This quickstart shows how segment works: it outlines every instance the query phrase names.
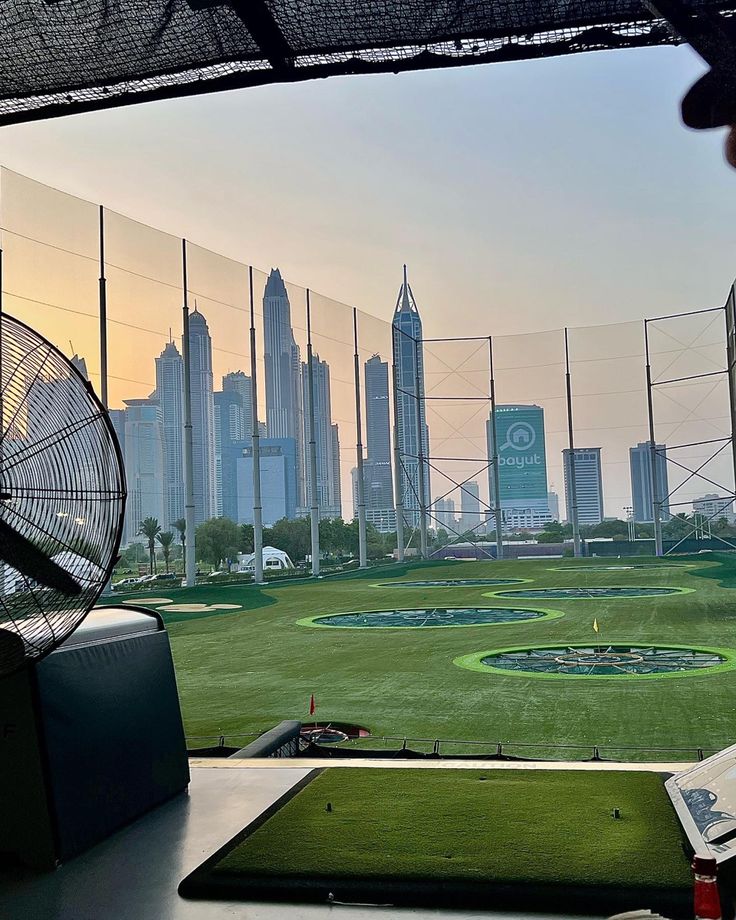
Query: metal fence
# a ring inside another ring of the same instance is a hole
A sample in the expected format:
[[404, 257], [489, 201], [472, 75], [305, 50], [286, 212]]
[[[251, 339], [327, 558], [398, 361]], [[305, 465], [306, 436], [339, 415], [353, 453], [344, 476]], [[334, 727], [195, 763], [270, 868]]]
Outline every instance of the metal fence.
[[736, 301], [732, 292], [725, 305], [637, 322], [498, 336], [489, 311], [487, 336], [436, 337], [406, 274], [397, 273], [398, 298], [364, 311], [293, 284], [275, 267], [266, 272], [3, 169], [0, 173], [1, 308], [38, 329], [71, 357], [75, 355], [110, 412], [124, 451], [129, 493], [124, 543], [136, 542], [141, 521], [154, 517], [186, 556], [186, 581], [196, 580], [196, 527], [212, 517], [253, 525], [254, 579], [261, 582], [263, 529], [286, 520], [308, 519], [299, 553], [310, 557], [313, 575], [330, 540], [319, 532], [323, 519], [357, 520], [357, 559], [366, 566], [374, 532], [396, 533], [397, 557], [412, 553], [452, 555], [452, 544], [471, 543], [486, 557], [502, 557], [506, 539], [565, 520], [571, 524], [575, 552], [581, 551], [580, 533], [608, 517], [624, 520], [630, 537], [651, 536], [659, 554], [699, 536], [736, 546], [720, 518], [730, 516], [734, 495], [734, 396]]

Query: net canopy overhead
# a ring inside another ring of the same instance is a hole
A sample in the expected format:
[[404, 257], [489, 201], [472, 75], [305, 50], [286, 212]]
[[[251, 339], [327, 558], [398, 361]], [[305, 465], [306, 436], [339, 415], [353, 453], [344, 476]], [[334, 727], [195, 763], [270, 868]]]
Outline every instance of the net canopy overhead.
[[[409, 70], [544, 57], [577, 52], [675, 43], [668, 24], [653, 17], [638, 0], [360, 0], [73, 0], [8, 0], [0, 5], [0, 125], [153, 99], [276, 82], [297, 81], [333, 75]], [[691, 6], [731, 12], [736, 8], [734, 1], [693, 0]]]

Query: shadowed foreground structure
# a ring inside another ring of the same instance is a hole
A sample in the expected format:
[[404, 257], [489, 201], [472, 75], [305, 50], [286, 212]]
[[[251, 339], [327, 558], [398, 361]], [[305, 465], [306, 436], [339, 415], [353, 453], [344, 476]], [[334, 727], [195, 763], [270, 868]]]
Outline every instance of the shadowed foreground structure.
[[[9, 2], [0, 7], [0, 50], [4, 64], [0, 82], [0, 125], [153, 99], [279, 82], [289, 82], [338, 75], [412, 70], [546, 57], [588, 51], [670, 44], [677, 41], [668, 25], [634, 0], [598, 0], [560, 3], [523, 0], [443, 0], [380, 0], [321, 0], [307, 4], [291, 0], [157, 0], [146, 5], [123, 0], [39, 0], [31, 5]], [[733, 12], [734, 3], [693, 0], [691, 7]]]

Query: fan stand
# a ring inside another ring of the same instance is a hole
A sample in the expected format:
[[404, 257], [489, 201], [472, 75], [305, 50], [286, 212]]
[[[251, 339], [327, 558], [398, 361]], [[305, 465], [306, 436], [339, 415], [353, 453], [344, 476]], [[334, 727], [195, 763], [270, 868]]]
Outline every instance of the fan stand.
[[[21, 670], [0, 680], [0, 852], [38, 869], [49, 869], [85, 850], [154, 807], [186, 790], [189, 781], [188, 758], [169, 642], [161, 617], [146, 608], [125, 607], [96, 608], [66, 642], [39, 662], [29, 663]], [[13, 643], [6, 631], [2, 641]]]

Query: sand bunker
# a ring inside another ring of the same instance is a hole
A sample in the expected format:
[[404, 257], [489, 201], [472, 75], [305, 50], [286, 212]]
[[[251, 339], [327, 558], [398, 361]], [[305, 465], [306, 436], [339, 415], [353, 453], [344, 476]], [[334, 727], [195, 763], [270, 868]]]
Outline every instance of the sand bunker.
[[170, 602], [157, 608], [161, 611], [166, 613], [170, 612], [185, 613], [195, 613], [208, 612], [222, 610], [229, 610], [240, 609], [242, 605], [218, 604], [210, 605], [198, 603], [191, 603], [175, 604]]
[[123, 601], [123, 604], [144, 606], [149, 605], [169, 604], [173, 602], [170, 598], [156, 597], [147, 597], [143, 598], [129, 599]]

